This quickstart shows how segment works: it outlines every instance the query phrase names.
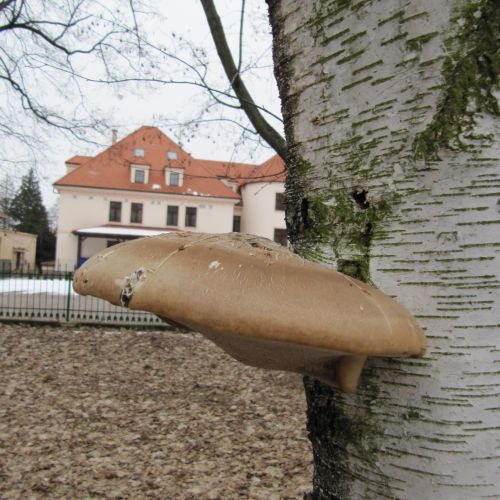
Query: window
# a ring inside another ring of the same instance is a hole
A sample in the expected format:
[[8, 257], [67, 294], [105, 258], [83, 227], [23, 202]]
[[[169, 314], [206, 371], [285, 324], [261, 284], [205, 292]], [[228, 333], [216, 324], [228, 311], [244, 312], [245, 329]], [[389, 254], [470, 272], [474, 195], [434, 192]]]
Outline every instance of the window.
[[134, 156], [137, 157], [144, 157], [145, 155], [145, 150], [142, 148], [138, 148], [134, 149]]
[[284, 246], [287, 246], [287, 238], [286, 229], [276, 229], [278, 228], [274, 229], [274, 241]]
[[168, 151], [167, 154], [167, 159], [169, 160], [173, 160], [177, 159], [177, 154], [176, 152]]
[[179, 187], [183, 185], [183, 170], [181, 169], [167, 167], [166, 169], [165, 167], [165, 181], [166, 185], [171, 186], [179, 186]]
[[241, 216], [239, 216], [235, 215], [234, 217], [233, 215], [233, 227], [232, 231], [235, 232], [240, 232], [241, 222]]
[[137, 183], [145, 183], [145, 171], [140, 169], [136, 169], [134, 172], [134, 182]]
[[110, 201], [109, 216], [109, 221], [112, 222], [121, 222], [121, 211], [122, 203], [120, 202], [114, 201]]
[[130, 222], [133, 223], [142, 223], [143, 208], [143, 204], [141, 203], [131, 203], [131, 213]]
[[170, 204], [167, 208], [167, 226], [177, 226], [178, 224], [178, 217], [179, 207], [177, 206], [170, 206]]
[[149, 181], [149, 170], [150, 166], [148, 165], [130, 164], [130, 182], [134, 183], [143, 184], [147, 184]]
[[197, 208], [195, 207], [186, 207], [185, 220], [185, 226], [188, 227], [196, 227]]
[[284, 193], [276, 193], [275, 204], [275, 210], [284, 211], [285, 209], [285, 198]]
[[181, 175], [177, 172], [171, 172], [169, 175], [169, 185], [175, 186], [179, 186], [180, 176]]

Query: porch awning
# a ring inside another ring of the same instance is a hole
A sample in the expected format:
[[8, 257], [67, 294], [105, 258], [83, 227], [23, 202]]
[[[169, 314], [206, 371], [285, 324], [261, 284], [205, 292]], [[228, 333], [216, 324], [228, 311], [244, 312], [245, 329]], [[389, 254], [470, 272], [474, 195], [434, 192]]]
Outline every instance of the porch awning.
[[105, 226], [100, 226], [87, 228], [77, 229], [72, 233], [79, 236], [109, 238], [109, 237], [120, 238], [126, 238], [128, 239], [151, 236], [155, 236], [160, 234], [173, 232], [171, 229], [161, 228], [154, 228], [148, 227], [143, 228], [132, 226], [103, 225]]

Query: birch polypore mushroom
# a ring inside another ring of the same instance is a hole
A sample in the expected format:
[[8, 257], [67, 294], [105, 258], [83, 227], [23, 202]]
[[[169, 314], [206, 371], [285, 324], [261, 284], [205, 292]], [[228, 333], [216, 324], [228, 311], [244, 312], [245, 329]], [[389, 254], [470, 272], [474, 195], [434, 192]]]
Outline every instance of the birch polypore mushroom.
[[152, 312], [169, 323], [181, 325], [202, 333], [239, 361], [253, 366], [308, 374], [347, 392], [355, 390], [366, 356], [421, 356], [425, 349], [424, 333], [410, 314], [393, 300], [376, 289], [335, 271], [308, 261], [267, 239], [238, 233], [219, 235], [196, 233], [172, 233], [126, 242], [107, 249], [89, 259], [75, 274], [74, 287], [77, 293], [103, 298], [114, 304]]

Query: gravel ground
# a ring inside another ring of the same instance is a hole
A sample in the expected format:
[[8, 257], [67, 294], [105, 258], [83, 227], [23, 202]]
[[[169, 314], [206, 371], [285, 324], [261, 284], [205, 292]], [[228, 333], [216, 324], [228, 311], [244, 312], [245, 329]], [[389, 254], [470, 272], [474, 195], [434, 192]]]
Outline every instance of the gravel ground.
[[305, 428], [305, 403], [300, 376], [250, 368], [236, 362], [200, 335], [162, 331], [138, 331], [122, 329], [70, 328], [0, 324], [0, 499], [55, 498], [264, 499], [299, 499], [310, 488], [312, 472], [311, 451]]

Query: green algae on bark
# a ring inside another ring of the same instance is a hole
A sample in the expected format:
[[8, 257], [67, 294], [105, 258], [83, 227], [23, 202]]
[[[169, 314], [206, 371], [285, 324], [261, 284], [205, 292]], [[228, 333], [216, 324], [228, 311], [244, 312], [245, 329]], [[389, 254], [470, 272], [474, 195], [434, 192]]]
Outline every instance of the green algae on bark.
[[488, 113], [499, 116], [500, 110], [494, 91], [499, 86], [500, 64], [500, 7], [497, 0], [486, 0], [481, 2], [470, 2], [457, 16], [456, 21], [460, 26], [449, 54], [444, 60], [442, 69], [444, 80], [442, 97], [432, 121], [423, 132], [418, 135], [413, 144], [414, 155], [418, 158], [437, 159], [438, 150], [442, 148], [468, 149], [463, 136], [473, 129], [476, 113]]

